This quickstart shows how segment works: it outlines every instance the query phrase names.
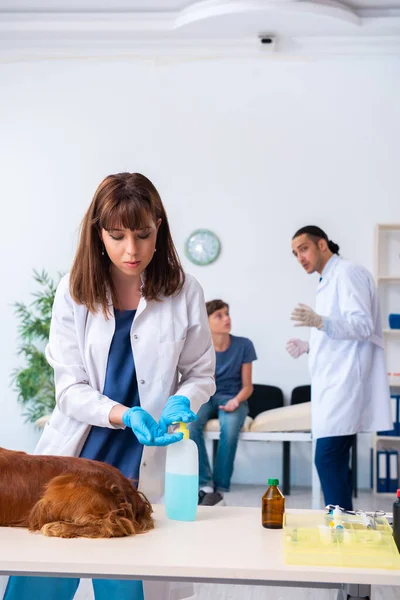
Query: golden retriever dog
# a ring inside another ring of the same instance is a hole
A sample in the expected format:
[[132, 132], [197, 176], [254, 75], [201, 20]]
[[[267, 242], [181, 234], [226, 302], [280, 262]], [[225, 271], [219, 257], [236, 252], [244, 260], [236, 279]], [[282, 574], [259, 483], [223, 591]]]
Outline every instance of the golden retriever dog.
[[0, 526], [27, 527], [32, 531], [41, 531], [44, 535], [68, 538], [80, 537], [97, 538], [121, 537], [146, 532], [154, 527], [151, 504], [118, 469], [99, 461], [70, 457], [31, 455], [21, 452], [0, 448]]

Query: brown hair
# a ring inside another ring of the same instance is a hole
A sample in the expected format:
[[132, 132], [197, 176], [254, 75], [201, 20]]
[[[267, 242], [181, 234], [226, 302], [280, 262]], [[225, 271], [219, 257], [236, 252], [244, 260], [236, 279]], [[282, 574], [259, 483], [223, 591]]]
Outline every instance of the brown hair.
[[208, 317], [209, 316], [218, 310], [222, 309], [223, 308], [227, 308], [229, 312], [229, 306], [227, 303], [220, 299], [217, 299], [206, 302], [206, 308]]
[[185, 280], [184, 273], [171, 236], [167, 216], [158, 191], [149, 179], [139, 173], [120, 173], [107, 176], [100, 184], [82, 221], [80, 239], [70, 275], [70, 294], [77, 303], [85, 305], [89, 311], [95, 313], [100, 307], [107, 319], [109, 315], [109, 291], [115, 304], [118, 296], [110, 274], [110, 260], [104, 249], [101, 234], [102, 229], [108, 230], [120, 227], [133, 230], [145, 227], [150, 214], [155, 224], [158, 219], [162, 220], [158, 231], [156, 245], [157, 251], [146, 269], [146, 275], [142, 293], [147, 300], [159, 300], [161, 295], [170, 296], [181, 289]]

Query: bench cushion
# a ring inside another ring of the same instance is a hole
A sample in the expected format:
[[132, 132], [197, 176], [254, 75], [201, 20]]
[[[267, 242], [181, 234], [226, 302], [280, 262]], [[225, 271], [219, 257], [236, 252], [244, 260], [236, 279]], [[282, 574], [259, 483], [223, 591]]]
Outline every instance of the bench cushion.
[[256, 416], [250, 426], [250, 432], [271, 432], [276, 431], [280, 432], [293, 431], [311, 431], [311, 401], [297, 405], [291, 405], [265, 411]]
[[[216, 431], [220, 431], [219, 419], [212, 419], [207, 422], [205, 429], [205, 431], [210, 431], [214, 432]], [[252, 417], [246, 416], [243, 426], [241, 430], [243, 432], [248, 432], [253, 421]]]

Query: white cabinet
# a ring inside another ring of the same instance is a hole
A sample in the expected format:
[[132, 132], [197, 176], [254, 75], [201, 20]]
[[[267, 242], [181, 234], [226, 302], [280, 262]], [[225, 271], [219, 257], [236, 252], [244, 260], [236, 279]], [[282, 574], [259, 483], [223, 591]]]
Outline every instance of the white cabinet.
[[[400, 395], [400, 329], [390, 329], [388, 318], [390, 313], [400, 313], [400, 224], [377, 224], [375, 235], [375, 279], [380, 300], [384, 341], [389, 384], [391, 389], [391, 393]], [[373, 438], [372, 455], [373, 489], [377, 493], [377, 451], [391, 449], [396, 450], [400, 453], [400, 436], [388, 436], [375, 434]], [[386, 493], [392, 497], [396, 497], [394, 493]]]

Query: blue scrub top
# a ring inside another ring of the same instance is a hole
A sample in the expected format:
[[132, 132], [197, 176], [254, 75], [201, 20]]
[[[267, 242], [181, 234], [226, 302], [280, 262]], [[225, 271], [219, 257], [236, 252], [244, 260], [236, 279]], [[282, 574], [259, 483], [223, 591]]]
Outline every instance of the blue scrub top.
[[[127, 310], [121, 311], [114, 308], [115, 320], [115, 330], [109, 353], [103, 394], [115, 401], [129, 407], [140, 405], [135, 366], [131, 343], [130, 331], [137, 310]], [[92, 426], [90, 432], [79, 457], [97, 460], [107, 463], [117, 468], [127, 477], [138, 481], [140, 465], [143, 448], [130, 428], [120, 429], [113, 429], [106, 427]]]

